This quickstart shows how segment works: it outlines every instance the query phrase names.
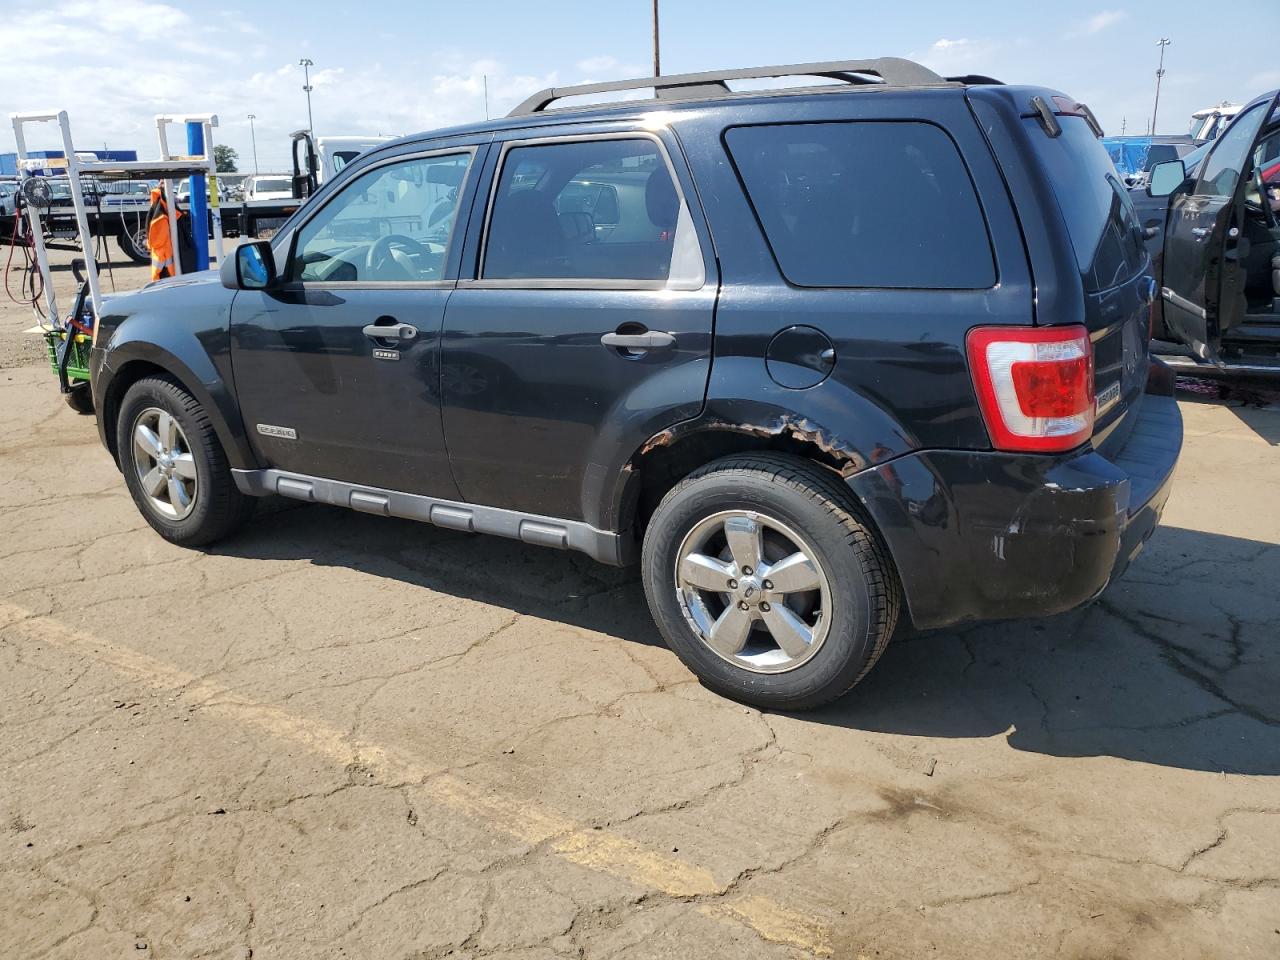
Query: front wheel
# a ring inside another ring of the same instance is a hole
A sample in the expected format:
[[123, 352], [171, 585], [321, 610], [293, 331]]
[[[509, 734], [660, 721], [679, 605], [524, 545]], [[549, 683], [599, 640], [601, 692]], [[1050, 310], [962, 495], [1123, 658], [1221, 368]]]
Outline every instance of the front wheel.
[[234, 482], [226, 455], [204, 408], [180, 385], [164, 377], [147, 377], [130, 386], [122, 401], [116, 433], [120, 465], [130, 494], [146, 520], [165, 539], [184, 546], [206, 545], [229, 535], [246, 520], [253, 507], [253, 499], [241, 493]]
[[895, 572], [876, 536], [857, 516], [848, 494], [828, 472], [803, 460], [774, 454], [727, 457], [697, 470], [669, 492], [655, 512], [646, 531], [642, 555], [643, 576], [650, 609], [669, 646], [706, 686], [721, 694], [763, 708], [799, 710], [814, 708], [844, 694], [872, 668], [896, 628], [901, 591]]
[[62, 395], [65, 403], [78, 414], [87, 415], [94, 413], [94, 407], [91, 386], [87, 381], [79, 381], [71, 384], [68, 392]]

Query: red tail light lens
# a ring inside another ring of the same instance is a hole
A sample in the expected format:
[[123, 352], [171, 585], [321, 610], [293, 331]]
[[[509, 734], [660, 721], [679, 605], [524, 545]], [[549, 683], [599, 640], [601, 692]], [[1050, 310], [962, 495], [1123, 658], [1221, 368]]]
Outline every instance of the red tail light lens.
[[1095, 412], [1092, 344], [1083, 325], [1045, 328], [985, 327], [972, 329], [967, 336], [967, 354], [979, 402], [994, 447], [1010, 451], [1058, 452], [1073, 449], [1091, 437]]

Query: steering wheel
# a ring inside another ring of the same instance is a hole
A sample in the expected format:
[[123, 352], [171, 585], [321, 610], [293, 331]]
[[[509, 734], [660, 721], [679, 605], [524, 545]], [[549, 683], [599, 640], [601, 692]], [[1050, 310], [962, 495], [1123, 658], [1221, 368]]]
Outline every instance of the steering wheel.
[[1255, 164], [1253, 172], [1253, 186], [1257, 193], [1262, 214], [1268, 228], [1275, 228], [1277, 224], [1276, 214], [1272, 207], [1262, 175], [1262, 164]]
[[407, 258], [402, 253], [398, 256], [393, 247], [407, 248], [410, 255], [420, 256], [429, 260], [435, 256], [430, 249], [411, 237], [395, 234], [380, 236], [370, 247], [366, 255], [366, 269], [368, 277], [386, 279], [388, 271], [402, 275], [393, 279], [420, 280], [406, 262]]

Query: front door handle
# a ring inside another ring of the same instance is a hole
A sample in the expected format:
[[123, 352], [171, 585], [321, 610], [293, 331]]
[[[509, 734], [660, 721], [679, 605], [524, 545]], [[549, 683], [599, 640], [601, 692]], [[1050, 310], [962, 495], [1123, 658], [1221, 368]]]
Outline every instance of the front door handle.
[[383, 324], [374, 323], [363, 327], [361, 332], [370, 339], [377, 340], [410, 341], [418, 337], [418, 329], [412, 325], [405, 323]]
[[648, 350], [668, 348], [674, 346], [675, 338], [670, 334], [658, 331], [646, 331], [635, 333], [623, 333], [613, 332], [604, 334], [600, 339], [601, 344], [610, 347], [631, 350]]

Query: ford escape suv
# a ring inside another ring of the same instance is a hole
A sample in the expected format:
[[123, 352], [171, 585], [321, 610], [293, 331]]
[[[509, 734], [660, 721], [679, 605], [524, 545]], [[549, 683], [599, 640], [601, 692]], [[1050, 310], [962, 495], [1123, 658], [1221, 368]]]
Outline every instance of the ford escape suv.
[[541, 91], [504, 119], [405, 138], [365, 152], [308, 200], [271, 241], [242, 244], [217, 272], [177, 278], [113, 300], [97, 326], [91, 378], [101, 434], [143, 515], [164, 538], [194, 547], [228, 535], [248, 518], [253, 497], [273, 494], [582, 552], [609, 564], [638, 563], [655, 623], [671, 647], [712, 690], [767, 708], [806, 709], [841, 695], [868, 672], [899, 625], [934, 629], [968, 620], [1047, 615], [1088, 602], [1121, 573], [1156, 527], [1182, 441], [1169, 372], [1147, 354], [1153, 282], [1143, 234], [1088, 108], [1061, 94], [977, 77], [943, 78], [908, 60], [884, 59], [695, 74]]

